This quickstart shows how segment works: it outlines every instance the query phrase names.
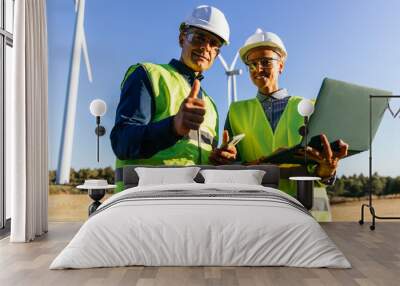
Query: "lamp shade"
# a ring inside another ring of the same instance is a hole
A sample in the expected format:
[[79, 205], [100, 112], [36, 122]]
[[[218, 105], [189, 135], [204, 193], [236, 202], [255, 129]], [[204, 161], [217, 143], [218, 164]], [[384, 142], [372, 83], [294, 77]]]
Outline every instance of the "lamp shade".
[[298, 111], [301, 116], [306, 117], [306, 116], [309, 117], [314, 111], [314, 105], [311, 101], [307, 99], [302, 99], [298, 105]]
[[106, 103], [103, 100], [99, 99], [94, 99], [90, 104], [90, 111], [92, 115], [97, 117], [98, 116], [102, 116], [106, 113], [107, 107]]

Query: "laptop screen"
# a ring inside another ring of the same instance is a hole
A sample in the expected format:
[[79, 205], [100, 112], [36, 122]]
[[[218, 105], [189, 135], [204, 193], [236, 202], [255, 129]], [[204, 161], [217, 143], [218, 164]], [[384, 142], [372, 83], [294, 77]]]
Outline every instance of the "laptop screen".
[[[369, 95], [391, 95], [391, 92], [352, 84], [341, 81], [325, 78], [320, 89], [315, 106], [315, 112], [310, 116], [309, 127], [308, 142], [314, 136], [324, 133], [328, 138], [329, 142], [333, 142], [340, 139], [349, 144], [349, 154], [353, 154], [368, 150], [369, 146], [370, 120], [370, 103]], [[387, 98], [372, 98], [371, 124], [372, 138], [373, 140], [389, 102]], [[305, 140], [301, 143], [304, 147]]]

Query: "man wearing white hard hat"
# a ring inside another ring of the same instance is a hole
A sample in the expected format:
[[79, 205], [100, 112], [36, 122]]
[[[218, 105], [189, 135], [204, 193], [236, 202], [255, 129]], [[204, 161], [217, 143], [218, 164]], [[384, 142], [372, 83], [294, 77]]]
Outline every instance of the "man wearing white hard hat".
[[[262, 162], [262, 157], [267, 156], [279, 148], [295, 146], [300, 143], [302, 138], [298, 129], [303, 125], [304, 119], [298, 112], [298, 104], [303, 98], [296, 96], [290, 96], [287, 90], [279, 87], [279, 76], [283, 72], [288, 53], [282, 41], [278, 35], [258, 29], [255, 33], [249, 37], [239, 52], [241, 59], [248, 67], [250, 78], [258, 90], [256, 97], [251, 99], [232, 103], [229, 110], [225, 125], [231, 136], [244, 133], [246, 137], [237, 145], [238, 159], [244, 162]], [[321, 135], [321, 140], [324, 147], [324, 152], [318, 152], [310, 147], [309, 155], [319, 163], [314, 166], [308, 166], [309, 171], [322, 178], [324, 183], [331, 183], [334, 179], [338, 161], [346, 155], [348, 146], [344, 142], [340, 142], [340, 152], [334, 154], [325, 135]], [[296, 191], [295, 181], [281, 180], [280, 189], [294, 196]]]
[[120, 101], [117, 108], [115, 124], [110, 135], [112, 148], [117, 158], [116, 165], [116, 191], [123, 191], [122, 170], [125, 165], [181, 165], [208, 164], [210, 155], [220, 158], [234, 159], [236, 155], [236, 149], [231, 147], [213, 152], [218, 142], [218, 116], [217, 109], [213, 101], [200, 86], [204, 71], [210, 68], [218, 54], [221, 47], [229, 42], [229, 25], [223, 13], [215, 7], [203, 5], [194, 9], [191, 15], [180, 25], [179, 44], [181, 48], [180, 60], [173, 59], [167, 64], [139, 63], [130, 67], [126, 73], [122, 83]]

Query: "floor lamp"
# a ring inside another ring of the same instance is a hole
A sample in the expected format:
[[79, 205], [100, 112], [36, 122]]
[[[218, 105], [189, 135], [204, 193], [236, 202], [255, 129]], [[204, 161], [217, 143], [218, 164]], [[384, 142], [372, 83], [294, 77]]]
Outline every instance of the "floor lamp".
[[[400, 219], [400, 217], [385, 217], [376, 215], [375, 208], [373, 207], [372, 194], [372, 138], [372, 103], [373, 99], [383, 99], [396, 98], [400, 98], [400, 95], [370, 95], [369, 98], [369, 200], [368, 204], [362, 204], [361, 209], [361, 219], [359, 220], [359, 224], [362, 225], [364, 224], [364, 209], [365, 207], [369, 208], [370, 212], [372, 216], [372, 224], [370, 227], [371, 231], [375, 229], [375, 220], [378, 219], [387, 220]], [[393, 116], [396, 117], [397, 114]]]

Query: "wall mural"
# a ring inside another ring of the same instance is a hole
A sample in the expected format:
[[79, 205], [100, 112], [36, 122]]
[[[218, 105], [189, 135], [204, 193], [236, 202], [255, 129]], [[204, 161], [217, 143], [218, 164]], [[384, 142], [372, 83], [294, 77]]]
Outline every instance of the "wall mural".
[[[128, 165], [172, 166], [205, 165], [220, 166], [229, 164], [244, 165], [276, 164], [282, 167], [301, 166], [308, 179], [281, 177], [278, 189], [299, 199], [299, 186], [314, 185], [314, 197], [308, 198], [314, 216], [321, 220], [355, 220], [355, 210], [368, 192], [368, 94], [386, 95], [399, 93], [395, 71], [400, 61], [394, 46], [400, 37], [394, 37], [394, 21], [390, 16], [373, 25], [367, 20], [372, 2], [348, 5], [344, 10], [339, 3], [314, 3], [299, 22], [295, 10], [300, 4], [287, 1], [268, 5], [262, 1], [254, 1], [255, 11], [250, 17], [239, 13], [242, 9], [223, 2], [210, 6], [198, 6], [192, 0], [179, 5], [160, 3], [157, 11], [148, 3], [134, 4], [126, 0], [111, 6], [105, 1], [65, 1], [48, 2], [49, 52], [49, 182], [54, 208], [50, 208], [50, 217], [56, 220], [65, 218], [78, 220], [87, 217], [87, 208], [91, 201], [86, 194], [87, 189], [94, 200], [99, 200], [99, 187], [109, 188], [104, 197], [124, 190], [122, 169]], [[400, 204], [400, 180], [398, 168], [392, 158], [400, 155], [399, 151], [390, 149], [391, 143], [399, 139], [398, 120], [387, 120], [392, 117], [400, 119], [400, 102], [386, 100], [375, 106], [372, 119], [376, 161], [373, 178], [374, 194], [383, 197], [397, 197], [391, 201]], [[66, 203], [67, 194], [77, 194], [66, 204], [80, 211], [72, 216], [60, 206]], [[287, 22], [283, 26], [279, 13], [263, 14], [267, 11], [285, 11]], [[342, 20], [339, 24], [328, 11], [334, 9]], [[378, 41], [370, 41], [371, 29], [380, 36]], [[352, 12], [365, 15], [355, 22]], [[386, 51], [377, 56], [375, 50], [383, 47]], [[385, 205], [384, 199], [376, 203]]]

